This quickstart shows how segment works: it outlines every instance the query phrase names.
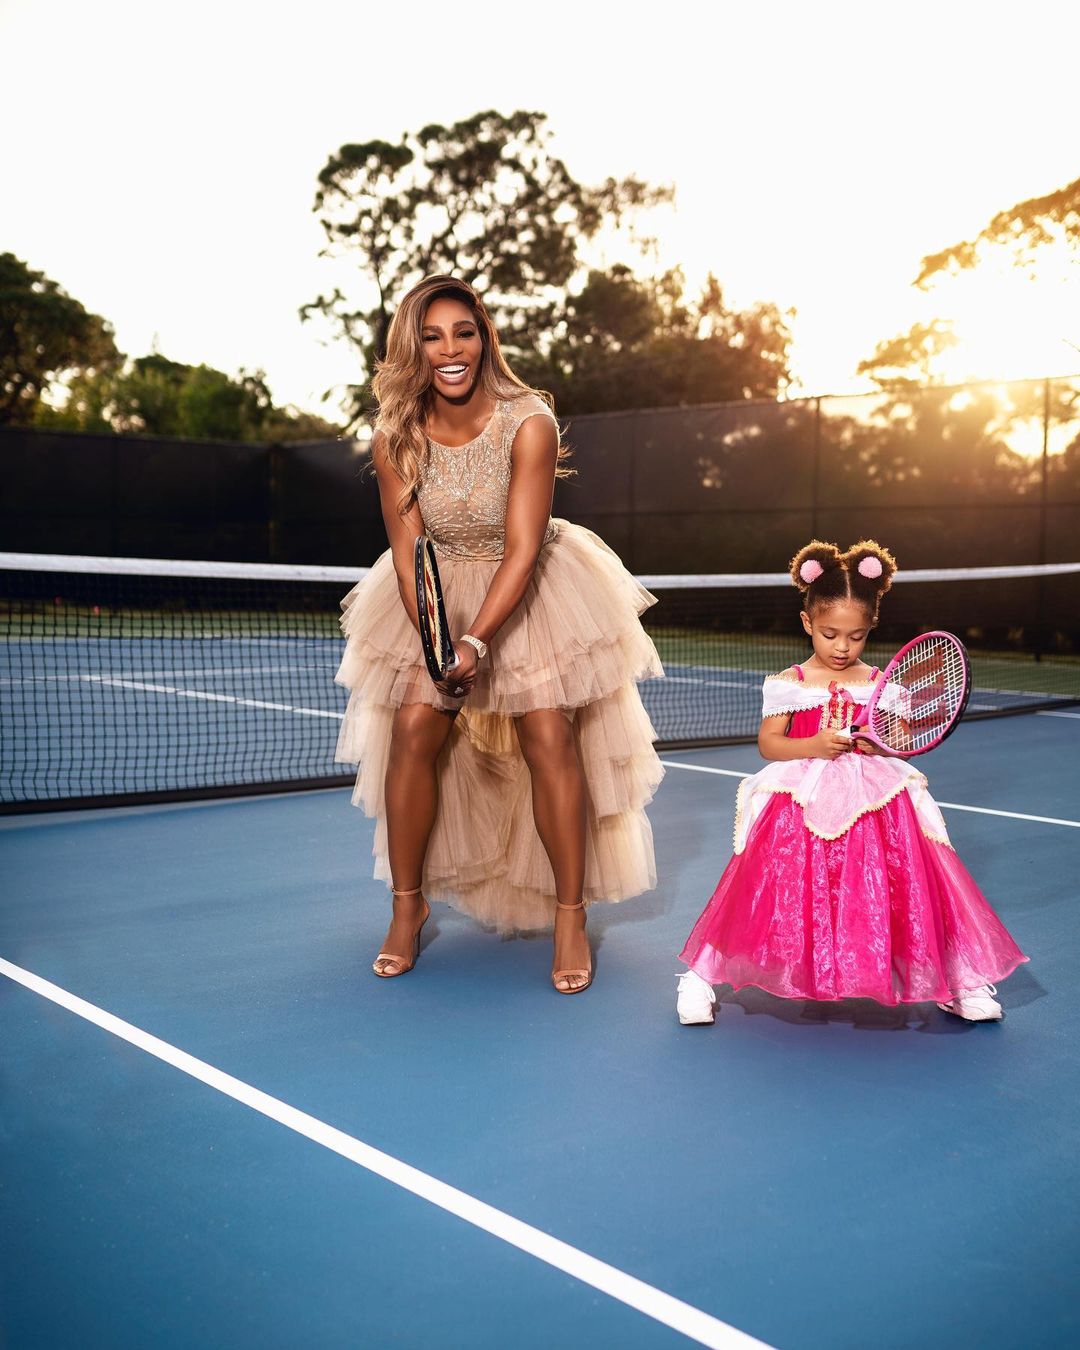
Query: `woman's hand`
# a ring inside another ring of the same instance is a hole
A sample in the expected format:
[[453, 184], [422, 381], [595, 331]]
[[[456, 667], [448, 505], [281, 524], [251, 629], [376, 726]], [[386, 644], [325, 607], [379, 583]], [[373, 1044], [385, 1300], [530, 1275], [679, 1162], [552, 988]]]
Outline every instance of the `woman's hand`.
[[854, 748], [855, 744], [850, 736], [834, 730], [822, 730], [811, 739], [811, 757], [833, 760], [845, 753], [851, 752]]
[[471, 692], [476, 679], [479, 659], [476, 651], [470, 643], [460, 642], [454, 645], [458, 660], [448, 672], [444, 680], [435, 684], [440, 692], [452, 698], [465, 697]]

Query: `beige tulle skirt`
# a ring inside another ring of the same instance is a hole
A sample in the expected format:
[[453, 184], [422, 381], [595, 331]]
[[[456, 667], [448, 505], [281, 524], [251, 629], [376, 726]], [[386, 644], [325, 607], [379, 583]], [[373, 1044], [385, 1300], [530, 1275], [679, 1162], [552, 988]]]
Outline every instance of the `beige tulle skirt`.
[[[375, 877], [389, 882], [384, 787], [395, 710], [412, 702], [460, 710], [438, 765], [440, 803], [422, 880], [427, 898], [446, 901], [502, 933], [550, 928], [556, 911], [552, 870], [533, 823], [529, 774], [513, 726], [513, 717], [538, 709], [561, 709], [572, 721], [588, 793], [585, 901], [621, 901], [656, 886], [653, 841], [645, 810], [664, 772], [653, 747], [654, 732], [634, 682], [664, 674], [655, 648], [638, 617], [654, 600], [595, 533], [558, 519], [554, 537], [544, 546], [524, 599], [493, 640], [468, 699], [450, 699], [437, 692], [424, 663], [419, 638], [403, 606], [389, 551], [342, 601], [346, 648], [336, 679], [351, 691], [335, 758], [360, 765], [352, 801], [375, 819]], [[439, 556], [450, 630], [459, 636], [476, 616], [499, 561]]]

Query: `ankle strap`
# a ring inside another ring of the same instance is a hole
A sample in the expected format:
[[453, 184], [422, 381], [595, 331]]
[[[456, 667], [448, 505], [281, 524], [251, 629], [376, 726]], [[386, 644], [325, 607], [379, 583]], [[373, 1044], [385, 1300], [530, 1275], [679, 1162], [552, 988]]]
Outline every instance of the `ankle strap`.
[[420, 894], [423, 888], [419, 887], [409, 890], [401, 890], [391, 887], [392, 895], [405, 897]]
[[573, 904], [566, 904], [557, 901], [556, 904], [557, 909], [564, 910], [577, 910], [585, 908], [585, 903], [583, 899], [578, 902]]

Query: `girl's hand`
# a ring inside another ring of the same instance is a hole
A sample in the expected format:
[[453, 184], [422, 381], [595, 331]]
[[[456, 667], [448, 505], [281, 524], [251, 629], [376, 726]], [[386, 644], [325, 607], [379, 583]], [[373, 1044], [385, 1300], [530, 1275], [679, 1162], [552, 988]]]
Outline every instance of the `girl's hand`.
[[812, 738], [811, 749], [811, 757], [833, 760], [845, 753], [851, 752], [855, 746], [851, 737], [840, 732], [832, 730], [825, 730], [818, 733]]
[[475, 649], [468, 643], [459, 643], [454, 646], [458, 660], [449, 671], [445, 679], [436, 685], [440, 692], [452, 698], [466, 697], [471, 691], [476, 679], [479, 658]]

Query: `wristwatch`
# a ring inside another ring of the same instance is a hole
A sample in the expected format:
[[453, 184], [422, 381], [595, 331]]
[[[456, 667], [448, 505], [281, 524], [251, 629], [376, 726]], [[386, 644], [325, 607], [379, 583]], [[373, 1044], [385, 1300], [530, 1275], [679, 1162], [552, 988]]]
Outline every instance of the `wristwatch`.
[[464, 634], [460, 640], [469, 644], [476, 650], [479, 659], [483, 659], [486, 655], [488, 651], [488, 645], [476, 637], [469, 634]]

